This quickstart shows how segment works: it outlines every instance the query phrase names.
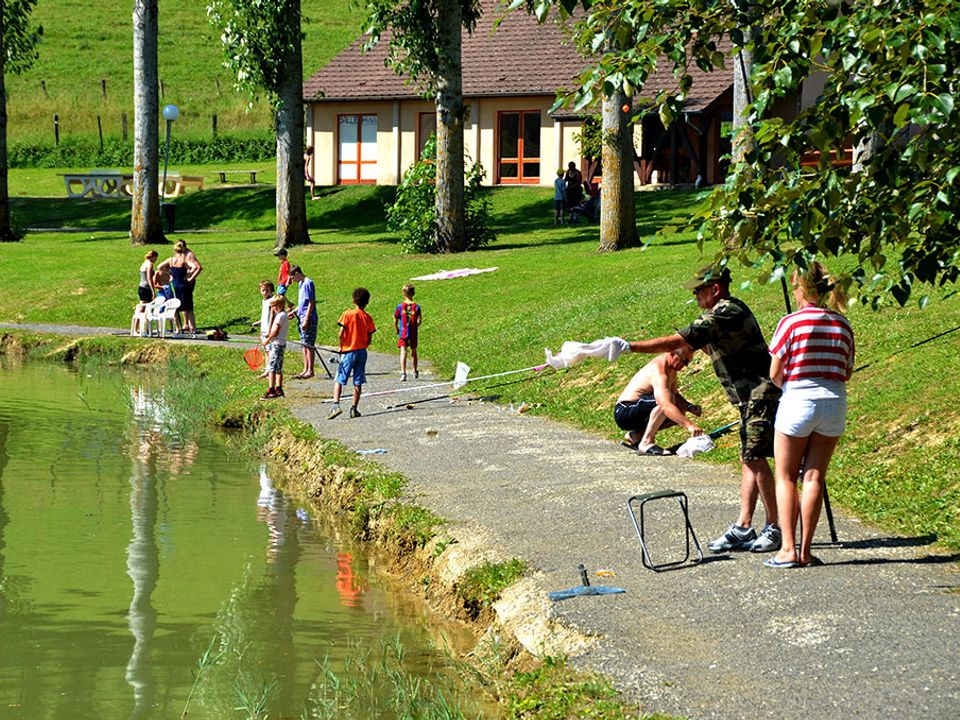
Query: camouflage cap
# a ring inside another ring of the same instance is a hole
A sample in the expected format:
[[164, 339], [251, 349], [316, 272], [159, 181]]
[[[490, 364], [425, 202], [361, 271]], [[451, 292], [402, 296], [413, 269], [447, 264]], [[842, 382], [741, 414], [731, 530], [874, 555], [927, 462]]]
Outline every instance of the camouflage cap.
[[718, 283], [724, 285], [729, 285], [731, 281], [731, 277], [729, 269], [725, 267], [720, 267], [711, 264], [700, 268], [690, 279], [683, 283], [683, 288], [692, 290], [709, 283]]

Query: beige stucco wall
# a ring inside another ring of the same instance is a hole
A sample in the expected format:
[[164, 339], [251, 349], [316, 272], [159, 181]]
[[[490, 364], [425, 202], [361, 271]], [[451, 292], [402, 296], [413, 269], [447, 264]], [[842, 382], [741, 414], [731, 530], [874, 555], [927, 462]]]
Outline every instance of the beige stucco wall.
[[[415, 160], [419, 113], [433, 111], [433, 104], [425, 100], [413, 99], [400, 101], [314, 103], [309, 106], [307, 123], [309, 130], [308, 144], [314, 145], [314, 176], [318, 185], [337, 184], [337, 118], [341, 113], [377, 114], [377, 184], [398, 184], [404, 172]], [[580, 162], [579, 146], [572, 138], [579, 129], [579, 122], [574, 120], [556, 121], [547, 114], [553, 100], [552, 96], [532, 97], [467, 99], [468, 114], [465, 129], [465, 156], [471, 160], [480, 160], [486, 171], [485, 185], [493, 185], [496, 181], [496, 124], [498, 111], [539, 110], [541, 114], [540, 160], [541, 170], [539, 185], [552, 185], [557, 168], [566, 166], [569, 161]]]

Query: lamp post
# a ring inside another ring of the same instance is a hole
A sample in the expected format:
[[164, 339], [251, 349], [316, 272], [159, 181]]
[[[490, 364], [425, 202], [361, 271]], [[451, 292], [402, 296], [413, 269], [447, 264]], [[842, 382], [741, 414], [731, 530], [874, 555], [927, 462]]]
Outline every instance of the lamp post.
[[166, 185], [171, 131], [172, 124], [179, 116], [179, 110], [176, 105], [170, 104], [163, 107], [162, 115], [166, 123], [166, 135], [163, 180], [161, 188], [161, 205], [166, 221], [168, 232], [174, 233], [174, 218], [175, 206], [165, 202]]

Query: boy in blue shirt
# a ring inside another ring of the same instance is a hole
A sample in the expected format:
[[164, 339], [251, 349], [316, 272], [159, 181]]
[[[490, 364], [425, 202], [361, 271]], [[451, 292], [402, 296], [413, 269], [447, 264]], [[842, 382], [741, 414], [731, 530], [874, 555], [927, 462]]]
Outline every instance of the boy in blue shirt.
[[315, 344], [318, 318], [316, 309], [315, 288], [312, 279], [306, 277], [299, 266], [294, 266], [290, 271], [290, 281], [298, 283], [298, 300], [297, 307], [288, 314], [290, 319], [297, 318], [303, 351], [304, 371], [293, 377], [301, 379], [307, 379], [314, 376]]

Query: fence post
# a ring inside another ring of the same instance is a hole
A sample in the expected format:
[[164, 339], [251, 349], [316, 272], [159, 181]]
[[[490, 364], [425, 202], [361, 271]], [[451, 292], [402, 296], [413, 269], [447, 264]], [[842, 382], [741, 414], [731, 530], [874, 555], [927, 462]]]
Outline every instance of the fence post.
[[212, 134], [215, 139], [218, 129], [218, 119], [217, 114], [214, 113], [212, 116]]
[[159, 79], [159, 94], [162, 99], [164, 96], [164, 83], [163, 79]]
[[221, 84], [219, 78], [215, 78], [215, 80], [217, 91], [217, 96], [220, 97], [221, 95]]
[[104, 148], [103, 134], [101, 117], [98, 113], [97, 118], [97, 122], [99, 139], [99, 143], [100, 151], [102, 152]]
[[45, 81], [46, 80], [41, 80], [41, 85], [42, 91], [46, 99], [49, 99], [49, 96]]
[[58, 114], [54, 114], [53, 122], [54, 126], [54, 132], [55, 146], [59, 146], [60, 133], [60, 129], [59, 118]]
[[121, 117], [122, 127], [122, 137], [123, 143], [127, 143], [128, 139], [128, 120], [127, 113], [123, 112]]
[[102, 99], [105, 100], [107, 99], [107, 79], [101, 79], [100, 82]]

